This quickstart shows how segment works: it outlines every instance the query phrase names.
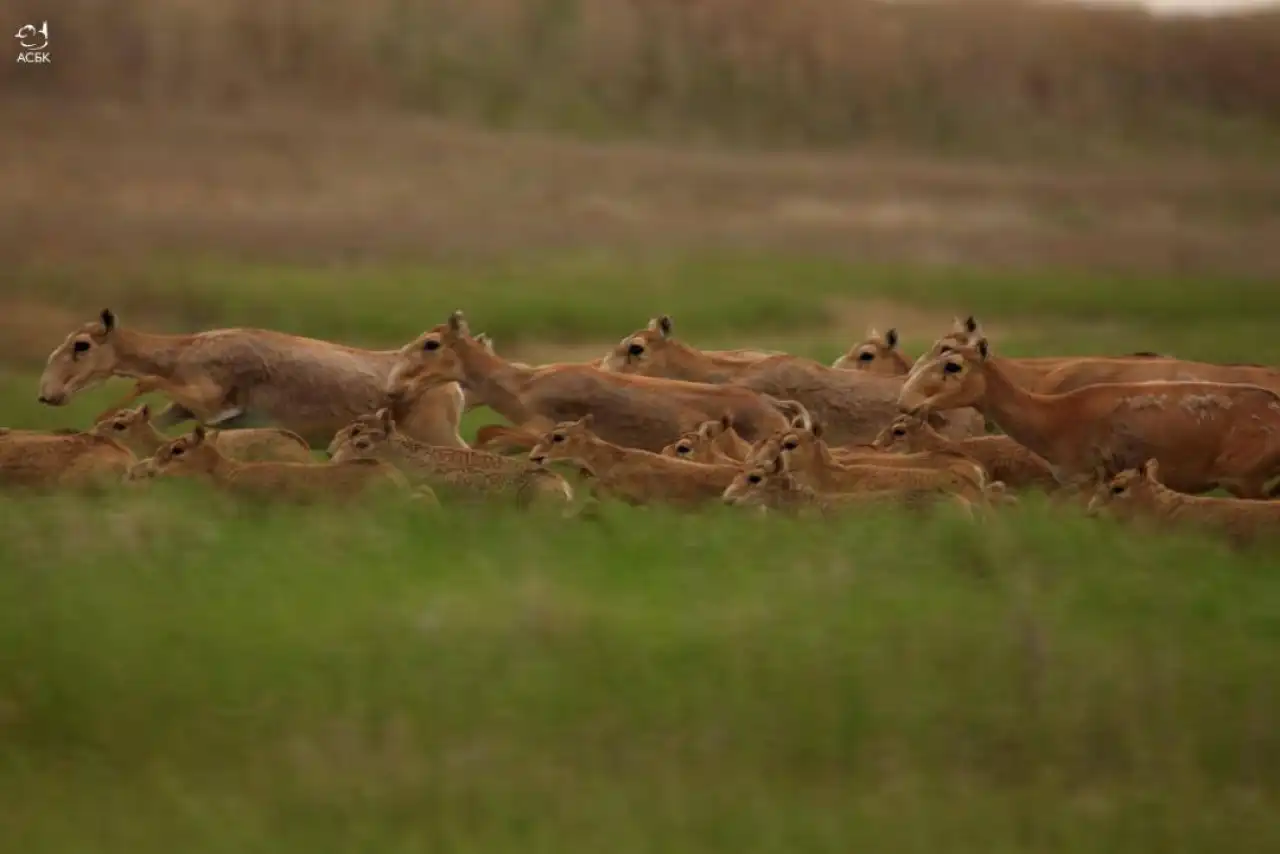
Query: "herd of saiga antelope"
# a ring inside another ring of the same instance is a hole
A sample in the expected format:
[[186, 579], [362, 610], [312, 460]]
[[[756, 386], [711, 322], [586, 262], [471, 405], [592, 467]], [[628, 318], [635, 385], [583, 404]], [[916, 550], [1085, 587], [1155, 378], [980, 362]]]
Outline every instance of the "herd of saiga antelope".
[[[442, 486], [462, 496], [492, 493], [576, 503], [568, 479], [547, 465], [564, 460], [591, 496], [571, 516], [605, 496], [634, 504], [724, 502], [770, 509], [813, 507], [824, 513], [876, 501], [919, 509], [946, 500], [973, 513], [1035, 489], [1126, 518], [1207, 525], [1243, 541], [1280, 527], [1280, 372], [1263, 366], [1198, 363], [1150, 353], [1100, 357], [1004, 358], [995, 356], [975, 319], [960, 320], [913, 363], [899, 352], [894, 329], [855, 346], [830, 367], [789, 354], [758, 350], [704, 351], [679, 340], [667, 315], [623, 339], [599, 361], [535, 366], [504, 360], [484, 333], [473, 335], [460, 311], [398, 350], [369, 350], [267, 330], [236, 328], [181, 335], [152, 334], [122, 327], [108, 310], [74, 331], [50, 355], [40, 383], [40, 402], [59, 407], [80, 391], [116, 375], [137, 380], [134, 391], [87, 430], [0, 433], [0, 472], [11, 483], [72, 485], [173, 475], [201, 477], [238, 493], [307, 500], [349, 498], [379, 484], [434, 503]], [[485, 404], [511, 423], [482, 427], [471, 447], [458, 434], [463, 411]], [[148, 392], [162, 392], [171, 402], [154, 416], [148, 406], [123, 407]], [[192, 419], [199, 426], [176, 439], [158, 431]], [[315, 461], [311, 449], [327, 447], [329, 461]], [[1234, 498], [1202, 495], [1220, 487]]]

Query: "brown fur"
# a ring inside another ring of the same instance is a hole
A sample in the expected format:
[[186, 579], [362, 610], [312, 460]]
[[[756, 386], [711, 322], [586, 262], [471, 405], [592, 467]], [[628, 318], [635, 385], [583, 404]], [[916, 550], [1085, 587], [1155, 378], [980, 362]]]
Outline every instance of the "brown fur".
[[[312, 462], [311, 449], [301, 436], [280, 428], [245, 428], [225, 430], [206, 430], [206, 436], [226, 457], [243, 462], [276, 460], [281, 461]], [[170, 439], [156, 430], [152, 422], [149, 404], [144, 404], [136, 408], [123, 410], [98, 421], [88, 432], [97, 435], [113, 439], [125, 445], [140, 458], [149, 457]]]
[[846, 491], [840, 483], [857, 481], [860, 477], [869, 475], [868, 468], [876, 468], [878, 479], [890, 478], [890, 471], [901, 470], [908, 473], [929, 470], [960, 478], [977, 489], [982, 489], [988, 481], [987, 473], [979, 462], [966, 455], [947, 451], [925, 451], [903, 454], [874, 450], [832, 449], [823, 439], [822, 424], [813, 424], [807, 427], [794, 426], [771, 437], [754, 450], [750, 460], [767, 459], [775, 455], [783, 455], [789, 470], [795, 472], [804, 482], [819, 490]]
[[985, 338], [975, 345], [956, 349], [914, 370], [900, 397], [903, 410], [916, 413], [972, 405], [996, 422], [1006, 434], [1047, 461], [1060, 483], [1093, 475], [1100, 465], [1110, 474], [1139, 465], [1132, 460], [1156, 458], [1165, 469], [1168, 486], [1181, 492], [1198, 493], [1222, 486], [1240, 497], [1265, 498], [1265, 484], [1280, 473], [1280, 395], [1256, 386], [1199, 382], [1100, 383], [1058, 395], [1035, 394], [1012, 381], [1001, 360], [990, 356]]
[[707, 464], [711, 463], [730, 462], [715, 451], [714, 444], [706, 440], [695, 430], [687, 432], [676, 441], [663, 448], [660, 455], [668, 457], [684, 459], [688, 461]]
[[718, 499], [735, 476], [739, 466], [702, 464], [669, 457], [636, 448], [625, 448], [605, 441], [592, 431], [593, 417], [588, 415], [575, 421], [559, 423], [544, 436], [530, 454], [530, 459], [541, 464], [557, 460], [569, 460], [581, 466], [590, 474], [592, 492], [597, 498], [610, 497], [632, 504], [663, 502], [688, 506]]
[[974, 459], [984, 467], [992, 479], [1000, 481], [1014, 489], [1033, 488], [1051, 492], [1060, 488], [1048, 463], [1036, 454], [1006, 435], [989, 435], [956, 440], [950, 440], [938, 433], [921, 418], [902, 414], [881, 432], [874, 444], [877, 448], [895, 452], [947, 451], [964, 454]]
[[596, 432], [608, 442], [656, 452], [702, 422], [728, 411], [744, 436], [765, 435], [785, 425], [787, 419], [769, 399], [746, 389], [624, 375], [591, 367], [569, 365], [535, 369], [519, 368], [488, 351], [470, 336], [461, 312], [455, 312], [447, 322], [428, 331], [403, 348], [392, 378], [393, 385], [436, 382], [460, 382], [526, 434], [545, 432], [556, 424], [594, 414]]
[[[643, 353], [627, 361], [612, 363], [613, 370], [632, 375], [671, 378], [748, 389], [775, 399], [795, 402], [829, 427], [829, 441], [835, 444], [869, 443], [897, 413], [896, 401], [904, 378], [830, 368], [815, 361], [787, 354], [731, 357], [704, 352], [668, 335], [654, 335], [652, 330], [641, 330], [623, 341], [634, 340], [647, 335]], [[956, 438], [983, 433], [983, 422], [975, 411], [938, 416], [939, 430]], [[759, 437], [743, 433], [750, 441]]]
[[126, 472], [123, 479], [127, 483], [136, 483], [148, 481], [157, 476], [158, 471], [154, 457], [148, 457], [133, 464]]
[[748, 349], [700, 351], [707, 361], [722, 367], [721, 373], [703, 368], [685, 375], [683, 362], [678, 355], [678, 342], [673, 337], [673, 320], [668, 314], [650, 319], [648, 326], [625, 337], [603, 357], [598, 366], [603, 370], [696, 382], [721, 383], [730, 381], [741, 368], [772, 357], [787, 355], [779, 351]]
[[[602, 360], [598, 359], [583, 361], [561, 362], [545, 363], [537, 365], [514, 360], [507, 360], [509, 364], [519, 368], [530, 370], [536, 370], [551, 367], [561, 367], [570, 365], [600, 367]], [[497, 355], [493, 338], [486, 333], [475, 333], [474, 340], [480, 344], [492, 355]]]
[[[587, 361], [547, 363], [535, 366], [524, 362], [513, 360], [508, 360], [509, 364], [515, 367], [528, 370], [535, 370], [550, 367], [569, 365], [581, 365], [599, 367], [601, 363], [600, 359]], [[475, 341], [481, 345], [492, 355], [497, 355], [493, 338], [486, 333], [475, 333]], [[475, 397], [464, 389], [467, 401], [466, 412], [481, 404]]]
[[927, 509], [942, 500], [950, 500], [968, 515], [973, 516], [974, 504], [969, 498], [961, 494], [929, 487], [874, 489], [845, 492], [831, 492], [819, 491], [807, 485], [790, 470], [783, 454], [748, 462], [721, 496], [725, 503], [740, 506], [789, 511], [812, 509], [825, 516], [858, 507], [890, 504], [913, 510]]
[[[395, 467], [376, 460], [361, 459], [337, 463], [258, 462], [240, 463], [225, 457], [207, 437], [205, 427], [197, 426], [193, 432], [166, 443], [153, 457], [156, 474], [160, 476], [184, 476], [206, 480], [233, 493], [249, 497], [311, 503], [325, 501], [341, 503], [353, 500], [371, 490], [386, 489], [409, 493], [409, 483]], [[417, 494], [433, 503], [437, 501], [429, 488], [423, 487]]]
[[1160, 481], [1159, 463], [1151, 458], [1139, 469], [1125, 470], [1114, 477], [1094, 496], [1088, 507], [1088, 514], [1095, 515], [1105, 510], [1122, 519], [1147, 518], [1169, 528], [1180, 528], [1188, 525], [1216, 530], [1241, 543], [1250, 542], [1261, 537], [1280, 538], [1280, 502], [1190, 495], [1173, 490]]
[[1031, 387], [1033, 391], [1044, 394], [1058, 394], [1099, 383], [1126, 383], [1156, 381], [1195, 381], [1255, 385], [1280, 394], [1280, 370], [1263, 366], [1245, 365], [1225, 365], [1166, 358], [1157, 359], [1125, 357], [1087, 357], [1066, 363], [1045, 374]]
[[708, 420], [663, 449], [662, 454], [698, 462], [725, 464], [741, 463], [747, 459], [751, 452], [751, 444], [742, 439], [733, 427], [731, 417], [726, 415], [718, 420]]
[[526, 453], [537, 444], [541, 434], [508, 425], [492, 424], [478, 428], [475, 440], [474, 447], [496, 454], [505, 455], [516, 453]]
[[119, 483], [137, 459], [125, 446], [112, 440], [84, 433], [55, 434], [13, 430], [0, 437], [0, 484], [7, 486], [42, 488], [95, 488], [106, 484]]
[[[1151, 352], [1136, 352], [1123, 356], [1088, 357], [1084, 356], [1046, 356], [1006, 358], [1001, 361], [1010, 376], [1017, 384], [1036, 390], [1043, 390], [1036, 387], [1046, 376], [1059, 370], [1070, 370], [1071, 366], [1084, 365], [1097, 361], [1130, 364], [1155, 364], [1173, 357]], [[979, 339], [986, 338], [979, 324], [972, 315], [965, 319], [955, 318], [951, 328], [911, 365], [910, 372], [954, 348], [974, 345]]]
[[846, 353], [833, 362], [832, 368], [842, 370], [854, 370], [890, 376], [905, 376], [911, 369], [911, 363], [898, 348], [899, 336], [897, 329], [891, 328], [883, 335], [873, 328], [865, 340], [852, 346]]
[[[158, 335], [120, 328], [110, 310], [103, 310], [100, 319], [74, 330], [50, 355], [40, 382], [40, 400], [49, 405], [62, 406], [75, 394], [115, 375], [139, 379], [134, 395], [142, 390], [162, 392], [175, 403], [155, 418], [161, 429], [193, 417], [206, 425], [233, 424], [237, 418], [255, 416], [295, 432], [314, 446], [322, 446], [337, 430], [357, 416], [376, 410], [382, 403], [398, 351], [371, 351], [270, 330], [245, 328], [219, 329], [188, 335]], [[462, 390], [450, 383], [432, 390], [431, 416], [409, 426], [415, 438], [441, 445], [465, 446], [456, 432], [463, 405]]]
[[962, 494], [971, 501], [981, 501], [988, 477], [980, 465], [969, 457], [943, 452], [924, 453], [898, 461], [887, 460], [895, 455], [885, 455], [877, 460], [863, 460], [847, 463], [834, 457], [818, 429], [808, 430], [791, 428], [764, 442], [748, 462], [757, 462], [778, 456], [801, 484], [821, 492], [865, 492], [882, 489], [935, 489]]
[[455, 487], [476, 494], [514, 494], [521, 506], [542, 498], [565, 504], [573, 499], [573, 490], [565, 479], [556, 473], [525, 460], [514, 459], [470, 448], [463, 449], [432, 446], [418, 442], [399, 430], [388, 409], [383, 408], [373, 415], [362, 416], [336, 435], [329, 448], [334, 462], [363, 458], [378, 459], [395, 466], [415, 482], [425, 482], [434, 486]]

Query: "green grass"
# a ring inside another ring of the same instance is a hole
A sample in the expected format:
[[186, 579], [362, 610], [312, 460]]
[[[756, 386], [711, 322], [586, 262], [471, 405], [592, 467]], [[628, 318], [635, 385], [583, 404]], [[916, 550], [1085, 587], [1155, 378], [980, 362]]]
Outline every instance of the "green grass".
[[[697, 515], [605, 505], [600, 524], [488, 506], [430, 511], [375, 502], [349, 510], [238, 505], [185, 483], [106, 498], [0, 496], [0, 829], [23, 852], [584, 852], [1033, 852], [1264, 851], [1280, 848], [1280, 690], [1280, 559], [1264, 546], [1241, 552], [1191, 530], [1155, 537], [1029, 501], [980, 526], [942, 515], [926, 522], [871, 509], [837, 522], [745, 516], [717, 506]], [[460, 307], [500, 342], [609, 342], [665, 310], [690, 341], [743, 345], [759, 341], [826, 358], [865, 330], [838, 324], [840, 305], [867, 298], [938, 318], [971, 311], [1009, 332], [995, 344], [1004, 352], [1101, 352], [1153, 348], [1203, 358], [1280, 363], [1280, 350], [1264, 320], [1280, 309], [1280, 293], [1249, 281], [1151, 281], [874, 270], [817, 260], [685, 257], [631, 263], [578, 256], [496, 267], [286, 268], [187, 261], [84, 278], [67, 269], [21, 272], [15, 293], [93, 314], [105, 304], [164, 330], [246, 324], [392, 347]], [[36, 361], [0, 373], [0, 408], [9, 427], [81, 426], [128, 387], [117, 381], [56, 410], [36, 404]], [[912, 353], [942, 330], [902, 328]], [[469, 416], [464, 436], [493, 414]]]
[[1190, 535], [1149, 541], [1102, 522], [1027, 505], [983, 530], [943, 515], [924, 525], [872, 511], [835, 526], [816, 521], [746, 518], [719, 507], [700, 517], [606, 506], [603, 523], [564, 523], [556, 515], [495, 509], [430, 513], [387, 504], [340, 510], [236, 506], [187, 484], [170, 483], [110, 507], [75, 497], [3, 500], [0, 530], [0, 827], [22, 852], [168, 851], [833, 851], [1265, 851], [1280, 845], [1280, 700], [1273, 673], [1280, 636], [1280, 582], [1273, 554], [1236, 552]]
[[[518, 262], [403, 266], [371, 265], [283, 266], [185, 258], [121, 269], [27, 268], [15, 274], [13, 293], [82, 310], [87, 321], [105, 304], [115, 308], [126, 324], [132, 314], [161, 315], [175, 328], [197, 329], [215, 325], [255, 325], [376, 346], [398, 346], [460, 307], [476, 329], [495, 335], [500, 347], [530, 341], [564, 343], [613, 341], [644, 324], [653, 314], [670, 313], [685, 339], [746, 346], [761, 337], [787, 340], [796, 351], [828, 357], [866, 331], [839, 325], [840, 308], [871, 298], [943, 315], [976, 313], [981, 319], [1006, 321], [1017, 330], [1010, 339], [992, 341], [1003, 352], [1096, 352], [1156, 349], [1192, 358], [1280, 363], [1280, 344], [1268, 319], [1280, 312], [1280, 289], [1264, 279], [1093, 276], [1069, 272], [979, 272], [951, 269], [878, 268], [819, 258], [770, 255], [676, 255], [633, 257], [604, 253], [534, 256]], [[924, 347], [943, 329], [901, 327], [907, 347]], [[893, 317], [883, 317], [880, 326], [897, 324]]]
[[[373, 347], [398, 347], [460, 307], [475, 329], [495, 336], [499, 353], [533, 343], [547, 346], [598, 343], [603, 349], [659, 313], [672, 314], [682, 339], [709, 347], [766, 345], [828, 362], [866, 334], [865, 325], [845, 322], [863, 300], [875, 300], [874, 323], [883, 329], [897, 324], [905, 353], [913, 355], [930, 345], [956, 315], [974, 314], [1006, 331], [991, 339], [998, 353], [1008, 355], [1118, 353], [1147, 349], [1208, 361], [1280, 364], [1280, 343], [1268, 318], [1280, 314], [1280, 290], [1261, 280], [1097, 277], [1064, 272], [1002, 273], [944, 269], [875, 268], [818, 258], [707, 254], [629, 257], [603, 253], [537, 256], [501, 264], [279, 266], [187, 258], [92, 271], [68, 266], [22, 269], [14, 277], [13, 295], [66, 308], [91, 320], [102, 307], [113, 307], [124, 324], [135, 323], [151, 331], [191, 331], [219, 326], [261, 326]], [[83, 426], [131, 387], [117, 379], [54, 410], [35, 402], [43, 349], [0, 370], [0, 424], [22, 428]], [[929, 325], [896, 319], [899, 312], [938, 318]], [[496, 418], [483, 410], [468, 418], [468, 429]], [[51, 350], [65, 333], [60, 330], [47, 341]]]

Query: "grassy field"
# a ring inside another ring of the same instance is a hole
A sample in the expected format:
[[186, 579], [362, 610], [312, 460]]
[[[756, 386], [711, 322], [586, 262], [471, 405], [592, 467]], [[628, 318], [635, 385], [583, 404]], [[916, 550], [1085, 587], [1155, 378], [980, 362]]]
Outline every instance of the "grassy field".
[[[132, 386], [114, 379], [55, 410], [36, 403], [37, 376], [46, 356], [71, 330], [109, 306], [124, 324], [148, 331], [186, 332], [221, 326], [258, 326], [377, 348], [396, 348], [460, 308], [476, 329], [495, 337], [499, 351], [514, 358], [548, 361], [596, 357], [658, 313], [670, 314], [682, 339], [704, 347], [771, 346], [828, 362], [864, 337], [870, 327], [899, 329], [904, 352], [913, 357], [947, 329], [954, 317], [977, 315], [998, 352], [1009, 355], [1114, 353], [1151, 350], [1207, 361], [1280, 364], [1280, 344], [1268, 319], [1280, 311], [1280, 293], [1265, 279], [1158, 275], [1107, 276], [1068, 271], [1038, 273], [874, 267], [814, 256], [767, 254], [647, 254], [633, 257], [606, 252], [545, 254], [520, 261], [420, 264], [289, 265], [182, 259], [111, 271], [73, 265], [23, 268], [13, 279], [9, 319], [0, 322], [0, 402], [6, 426], [28, 428], [83, 426]], [[483, 408], [467, 417], [467, 430], [499, 419]]]
[[[373, 502], [346, 510], [238, 505], [186, 483], [103, 497], [0, 496], [0, 840], [22, 854], [190, 852], [649, 852], [1231, 852], [1280, 850], [1280, 564], [1273, 549], [1236, 550], [1189, 530], [1157, 537], [1030, 501], [980, 525], [867, 510], [838, 523], [747, 517], [717, 505], [695, 516], [606, 505], [599, 523], [499, 506], [429, 510]], [[1, 68], [0, 158], [0, 426], [81, 427], [129, 387], [116, 380], [56, 410], [36, 404], [40, 366], [68, 332], [110, 306], [124, 325], [161, 333], [256, 325], [376, 347], [396, 347], [459, 308], [508, 355], [533, 362], [594, 357], [659, 312], [673, 315], [678, 336], [702, 346], [768, 346], [829, 360], [874, 327], [897, 327], [913, 356], [960, 315], [977, 314], [1001, 355], [1156, 351], [1216, 361], [1280, 363], [1280, 180], [1275, 169], [1278, 18], [1162, 22], [1134, 13], [1017, 3], [873, 4], [867, 2], [563, 0], [114, 2], [67, 0], [52, 22], [54, 65]], [[54, 14], [19, 0], [15, 21]], [[469, 416], [463, 435], [494, 415]]]
[[110, 507], [63, 500], [6, 501], [0, 540], [0, 825], [21, 851], [847, 851], [854, 845], [881, 851], [1271, 851], [1280, 843], [1280, 740], [1274, 670], [1280, 596], [1274, 556], [1234, 554], [1202, 538], [1137, 539], [1108, 525], [1027, 506], [981, 530], [943, 516], [924, 526], [873, 511], [838, 526], [802, 521], [747, 521], [719, 507], [699, 517], [608, 508], [601, 524], [567, 525], [554, 516], [447, 511], [435, 516], [388, 505], [347, 512], [237, 507], [174, 483]]
[[[1272, 550], [1235, 551], [1193, 532], [1157, 537], [1030, 502], [978, 527], [943, 514], [925, 522], [870, 510], [840, 523], [746, 517], [721, 506], [693, 516], [607, 505], [598, 524], [500, 507], [427, 511], [377, 503], [347, 511], [236, 505], [186, 483], [108, 498], [4, 498], [0, 516], [0, 828], [21, 851], [849, 851], [1049, 852], [1273, 850], [1280, 842], [1280, 698], [1274, 677], [1280, 633], [1280, 567]], [[40, 306], [44, 331], [10, 359], [0, 399], [13, 426], [80, 423], [124, 387], [113, 384], [60, 411], [34, 403], [39, 359], [102, 301], [153, 329], [250, 323], [392, 347], [460, 306], [508, 352], [546, 356], [598, 352], [657, 311], [670, 311], [689, 341], [774, 344], [828, 358], [869, 324], [901, 326], [912, 353], [958, 313], [977, 311], [998, 341], [1019, 352], [1088, 352], [1149, 347], [1209, 358], [1280, 362], [1262, 318], [1275, 315], [1280, 294], [1252, 281], [948, 274], [770, 257], [669, 257], [634, 263], [573, 256], [511, 264], [332, 269], [176, 261], [116, 282], [47, 271], [21, 276], [17, 305]]]
[[191, 331], [218, 326], [259, 326], [373, 347], [398, 347], [458, 309], [465, 311], [474, 329], [494, 335], [500, 353], [543, 361], [595, 357], [660, 312], [672, 315], [681, 338], [702, 346], [770, 346], [828, 361], [865, 336], [868, 327], [899, 328], [905, 352], [915, 355], [946, 330], [954, 316], [977, 315], [998, 351], [1009, 355], [1112, 353], [1151, 350], [1211, 361], [1280, 364], [1280, 347], [1269, 319], [1280, 310], [1280, 292], [1265, 279], [1160, 275], [1092, 275], [1072, 271], [1032, 273], [866, 266], [818, 256], [767, 254], [669, 254], [561, 253], [514, 261], [401, 265], [367, 264], [286, 265], [185, 259], [106, 272], [75, 265], [25, 268], [14, 279], [7, 341], [0, 348], [9, 372], [0, 374], [0, 394], [10, 426], [76, 426], [130, 386], [120, 379], [58, 411], [35, 404], [35, 376], [47, 355], [73, 327], [93, 319], [102, 307], [112, 307], [122, 323], [150, 331]]

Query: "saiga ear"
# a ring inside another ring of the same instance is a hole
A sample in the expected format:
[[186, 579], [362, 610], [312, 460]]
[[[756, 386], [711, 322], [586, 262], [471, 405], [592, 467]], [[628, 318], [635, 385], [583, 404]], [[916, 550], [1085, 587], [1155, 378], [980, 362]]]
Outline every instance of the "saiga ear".
[[673, 329], [673, 323], [672, 318], [668, 315], [664, 314], [649, 321], [648, 329], [659, 332], [663, 338], [667, 338], [671, 336]]
[[465, 336], [469, 336], [469, 326], [462, 311], [456, 309], [450, 316], [448, 322], [448, 328], [453, 332], [459, 335]]

